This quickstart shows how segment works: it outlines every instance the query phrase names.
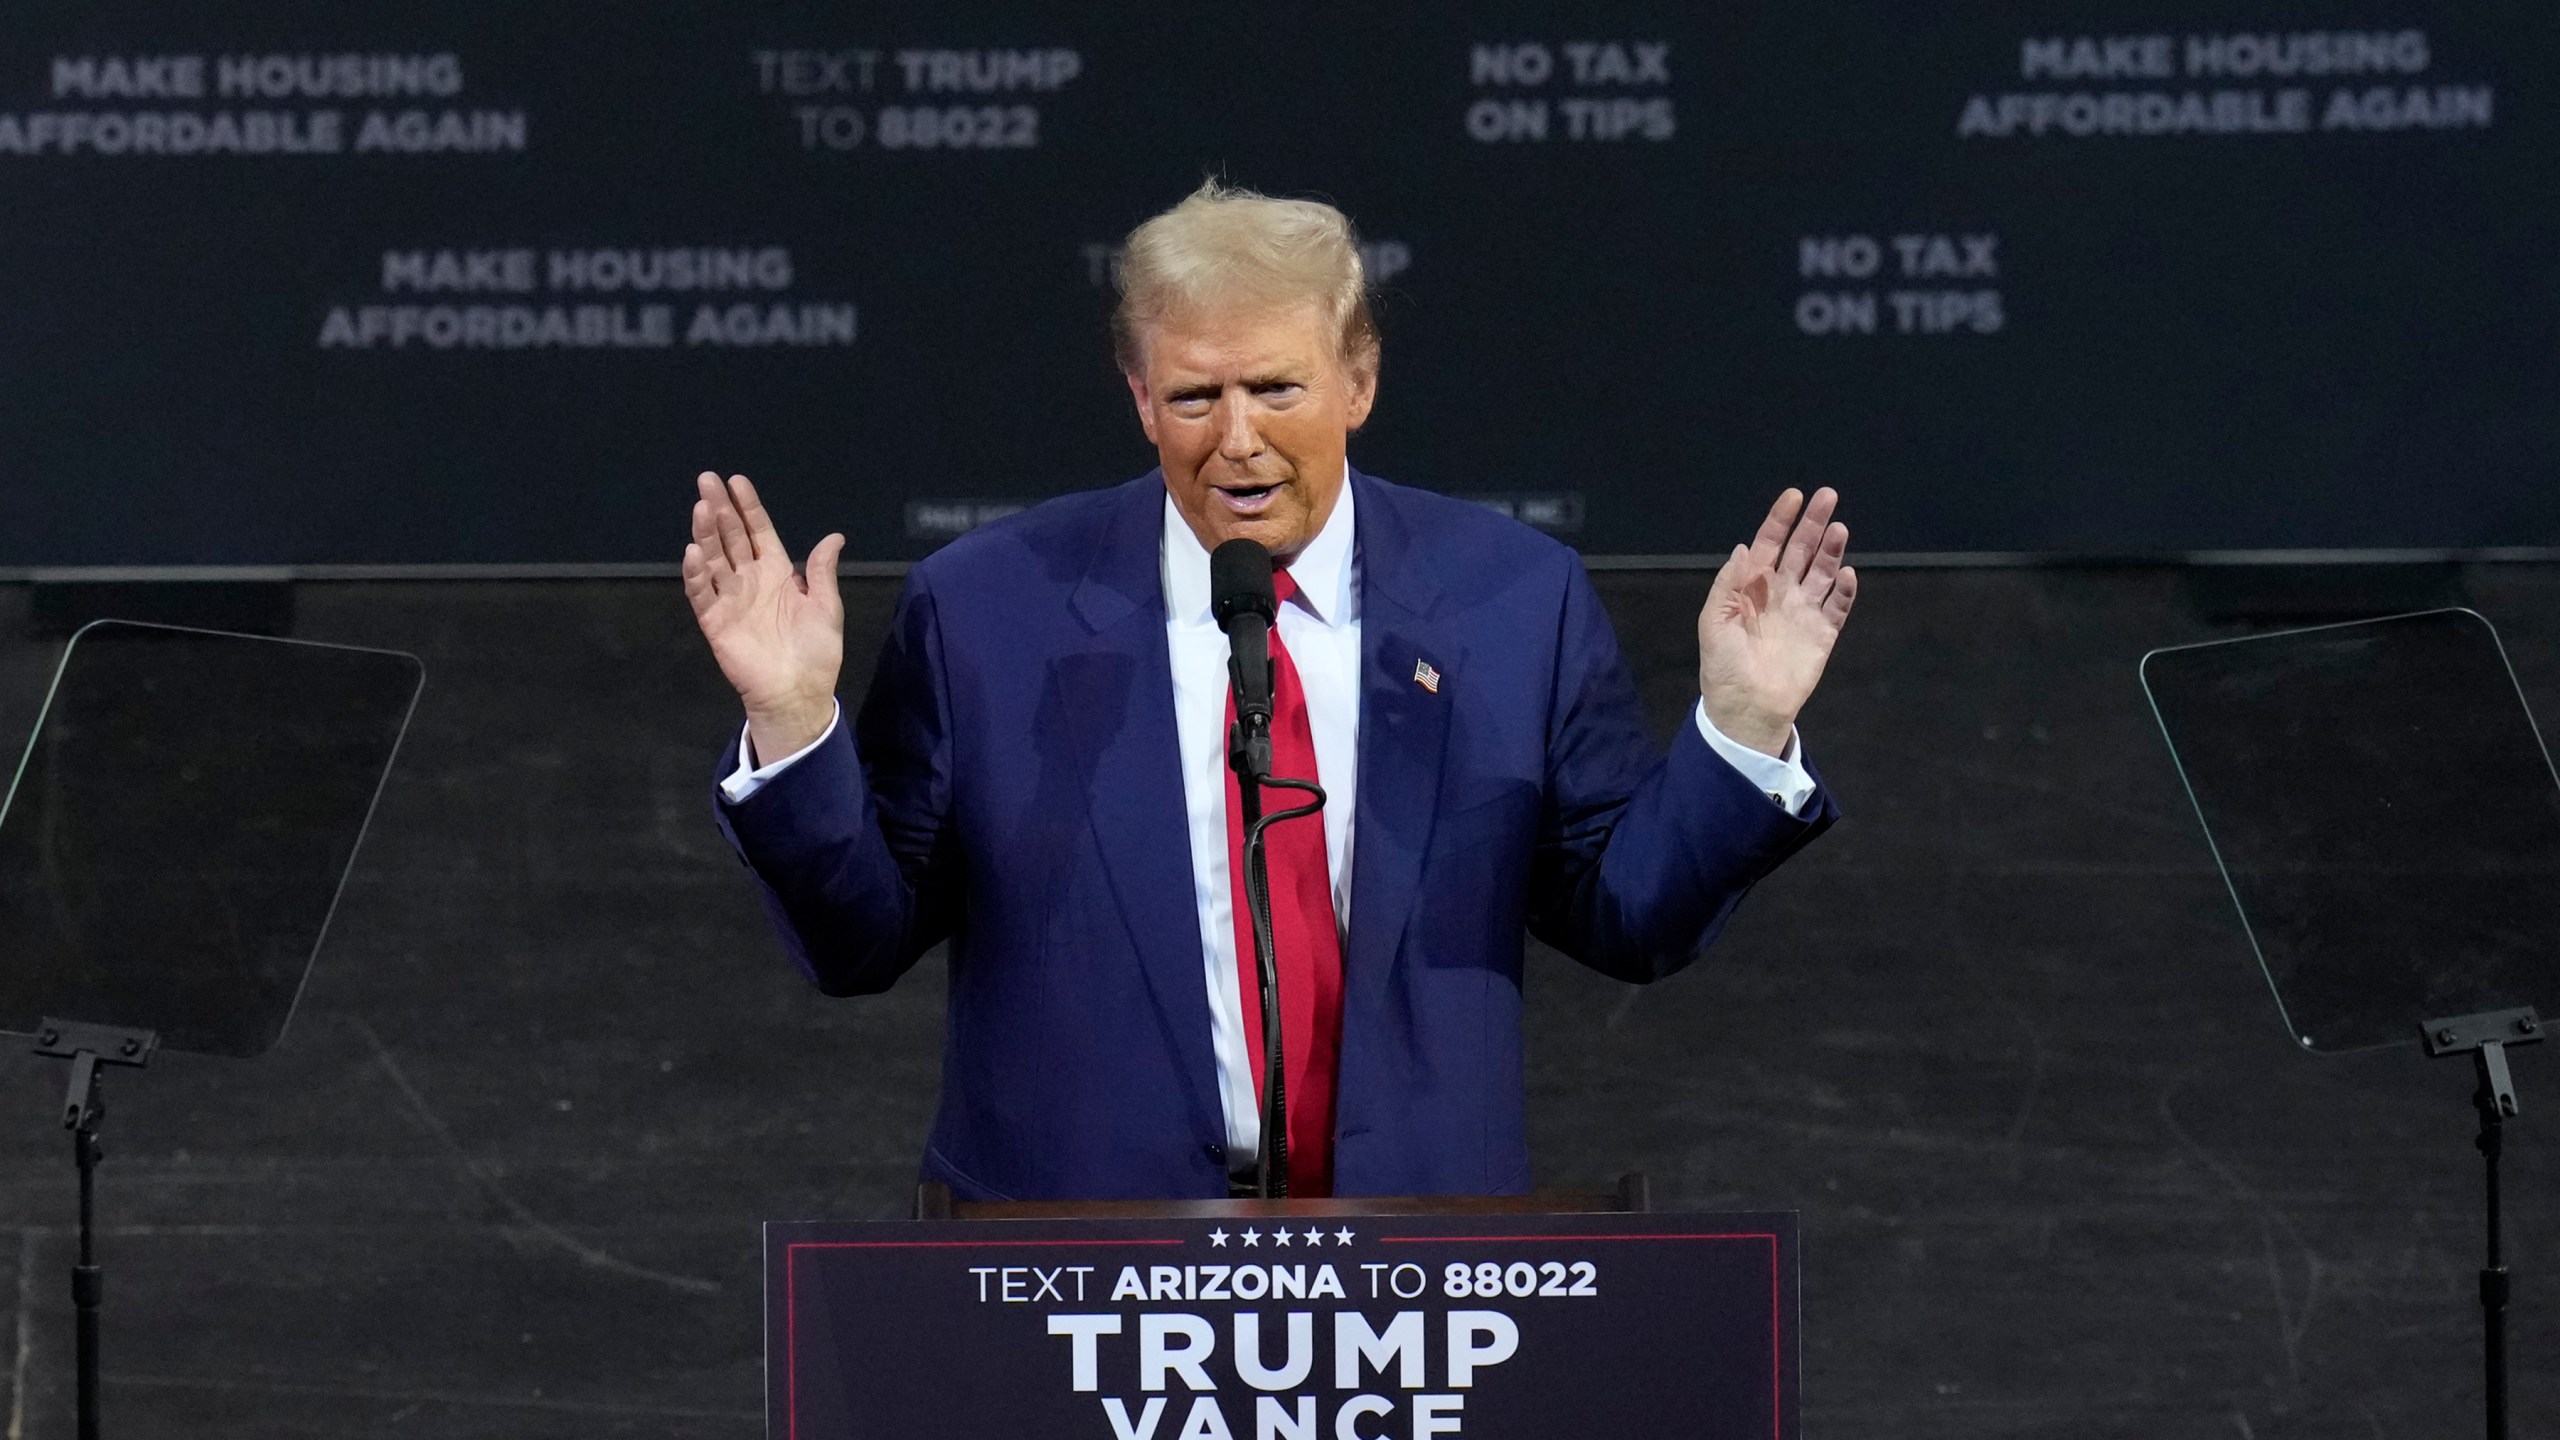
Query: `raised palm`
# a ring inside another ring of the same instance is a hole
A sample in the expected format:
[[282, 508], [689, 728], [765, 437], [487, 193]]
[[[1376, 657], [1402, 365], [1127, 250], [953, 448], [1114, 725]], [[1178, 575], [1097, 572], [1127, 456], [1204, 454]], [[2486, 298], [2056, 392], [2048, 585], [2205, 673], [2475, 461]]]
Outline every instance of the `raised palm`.
[[836, 566], [845, 542], [841, 534], [826, 535], [809, 553], [805, 576], [796, 569], [750, 481], [706, 472], [700, 476], [682, 568], [684, 587], [696, 619], [721, 670], [743, 701], [756, 756], [768, 761], [797, 751], [822, 735], [834, 716], [834, 693], [843, 655], [843, 609], [836, 581]]
[[1826, 486], [1808, 499], [1792, 487], [1779, 497], [1749, 546], [1738, 545], [1715, 577], [1699, 619], [1700, 691], [1710, 720], [1728, 737], [1770, 754], [1782, 753], [1798, 713], [1817, 685], [1853, 603], [1857, 586], [1856, 570], [1844, 563], [1848, 528], [1831, 520], [1839, 497]]

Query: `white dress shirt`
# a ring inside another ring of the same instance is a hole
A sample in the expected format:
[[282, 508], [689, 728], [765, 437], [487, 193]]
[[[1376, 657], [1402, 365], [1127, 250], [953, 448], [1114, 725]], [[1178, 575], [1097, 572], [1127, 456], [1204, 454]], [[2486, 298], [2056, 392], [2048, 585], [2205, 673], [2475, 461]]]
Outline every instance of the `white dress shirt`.
[[[1227, 641], [1211, 612], [1209, 555], [1167, 495], [1160, 544], [1160, 565], [1194, 889], [1231, 1170], [1244, 1170], [1260, 1152], [1260, 1114], [1246, 1028], [1248, 1012], [1238, 974], [1227, 851], [1226, 787]], [[1326, 806], [1322, 814], [1335, 915], [1347, 932], [1356, 819], [1361, 621], [1354, 490], [1347, 480], [1324, 527], [1287, 567], [1298, 593], [1280, 608], [1275, 627], [1301, 678]], [[1792, 733], [1783, 756], [1770, 757], [1725, 737], [1707, 718], [1702, 700], [1692, 714], [1708, 745], [1790, 814], [1800, 814], [1815, 789]], [[742, 736], [740, 766], [719, 785], [729, 803], [742, 802], [829, 737], [842, 721], [840, 706], [826, 733], [803, 750], [760, 766]], [[1259, 1025], [1258, 996], [1249, 1013]]]
[[[1261, 1024], [1258, 992], [1248, 1008], [1238, 969], [1228, 854], [1226, 725], [1229, 691], [1229, 641], [1211, 613], [1210, 556], [1167, 495], [1160, 552], [1177, 724], [1199, 921], [1231, 1169], [1242, 1170], [1258, 1155], [1260, 1139], [1258, 1089], [1245, 1026]], [[1336, 923], [1347, 926], [1357, 782], [1361, 626], [1353, 490], [1346, 482], [1323, 529], [1287, 567], [1298, 594], [1280, 607], [1274, 628], [1300, 676], [1326, 805], [1322, 816]]]

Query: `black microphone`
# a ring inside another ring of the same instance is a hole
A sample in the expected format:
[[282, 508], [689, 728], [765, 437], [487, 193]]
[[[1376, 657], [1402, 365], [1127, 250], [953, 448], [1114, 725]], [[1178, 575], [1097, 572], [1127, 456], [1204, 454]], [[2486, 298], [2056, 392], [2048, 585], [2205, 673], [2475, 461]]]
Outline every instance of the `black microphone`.
[[1272, 557], [1259, 543], [1239, 537], [1220, 544], [1210, 556], [1212, 612], [1231, 642], [1230, 675], [1237, 720], [1237, 743], [1245, 749], [1252, 775], [1267, 776], [1270, 772], [1273, 683], [1269, 639], [1277, 608]]

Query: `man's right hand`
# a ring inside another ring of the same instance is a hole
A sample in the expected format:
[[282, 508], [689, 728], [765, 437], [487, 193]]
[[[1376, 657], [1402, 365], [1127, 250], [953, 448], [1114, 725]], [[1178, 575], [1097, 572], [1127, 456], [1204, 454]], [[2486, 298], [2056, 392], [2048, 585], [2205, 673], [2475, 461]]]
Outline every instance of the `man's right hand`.
[[821, 738], [834, 719], [836, 686], [843, 656], [843, 612], [835, 571], [846, 537], [830, 533], [811, 549], [804, 578], [796, 570], [756, 492], [746, 476], [701, 475], [681, 570], [686, 595], [719, 666], [745, 705], [753, 763], [764, 764], [795, 753]]

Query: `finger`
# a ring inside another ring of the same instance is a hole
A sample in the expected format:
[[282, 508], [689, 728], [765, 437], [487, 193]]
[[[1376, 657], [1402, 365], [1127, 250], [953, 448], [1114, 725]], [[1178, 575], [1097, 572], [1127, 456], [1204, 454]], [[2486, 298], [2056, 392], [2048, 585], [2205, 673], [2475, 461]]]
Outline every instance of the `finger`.
[[1802, 492], [1791, 486], [1776, 500], [1749, 547], [1753, 558], [1763, 565], [1774, 565], [1778, 559], [1783, 545], [1803, 504]]
[[1839, 571], [1830, 594], [1824, 602], [1823, 611], [1836, 625], [1845, 621], [1855, 600], [1857, 589], [1857, 574], [1853, 566], [1843, 566]]
[[719, 498], [713, 502], [712, 511], [720, 543], [732, 567], [743, 571], [755, 561], [755, 551], [745, 525], [726, 487], [720, 487]]
[[811, 597], [825, 604], [831, 614], [842, 615], [842, 606], [838, 584], [838, 563], [846, 543], [846, 537], [840, 533], [830, 533], [814, 546], [806, 563], [805, 584]]
[[1827, 526], [1815, 551], [1805, 577], [1806, 587], [1818, 592], [1827, 592], [1831, 587], [1843, 563], [1848, 540], [1848, 529], [1845, 524], [1835, 521]]
[[698, 617], [707, 614], [717, 599], [717, 590], [702, 548], [698, 543], [689, 543], [685, 550], [681, 567], [683, 585], [687, 598]]
[[706, 567], [727, 568], [726, 558], [721, 548], [712, 514], [711, 501], [698, 499], [691, 510], [691, 547], [700, 551]]
[[758, 558], [788, 555], [752, 481], [742, 475], [730, 477], [729, 489], [739, 511], [748, 536]]
[[697, 480], [699, 498], [695, 507], [693, 527], [696, 543], [702, 545], [706, 559], [715, 569], [733, 571], [741, 567], [748, 557], [742, 548], [734, 550], [725, 539], [721, 518], [726, 513], [734, 524], [734, 509], [727, 490], [716, 473], [704, 472]]
[[729, 573], [731, 568], [719, 540], [710, 502], [698, 499], [692, 509], [691, 521], [692, 537], [690, 546], [699, 551], [706, 569]]
[[1788, 538], [1783, 557], [1777, 568], [1782, 577], [1789, 581], [1800, 581], [1805, 578], [1838, 500], [1836, 491], [1824, 486], [1815, 492], [1805, 505]]
[[[726, 501], [725, 491], [717, 475], [711, 472], [704, 472], [697, 476], [697, 498], [696, 513], [708, 517], [710, 507]], [[703, 538], [709, 538], [709, 531], [704, 531]]]
[[692, 508], [692, 538], [704, 546], [707, 560], [717, 549], [716, 529], [711, 522], [712, 507], [723, 494], [716, 475], [706, 472], [697, 477], [697, 498]]

